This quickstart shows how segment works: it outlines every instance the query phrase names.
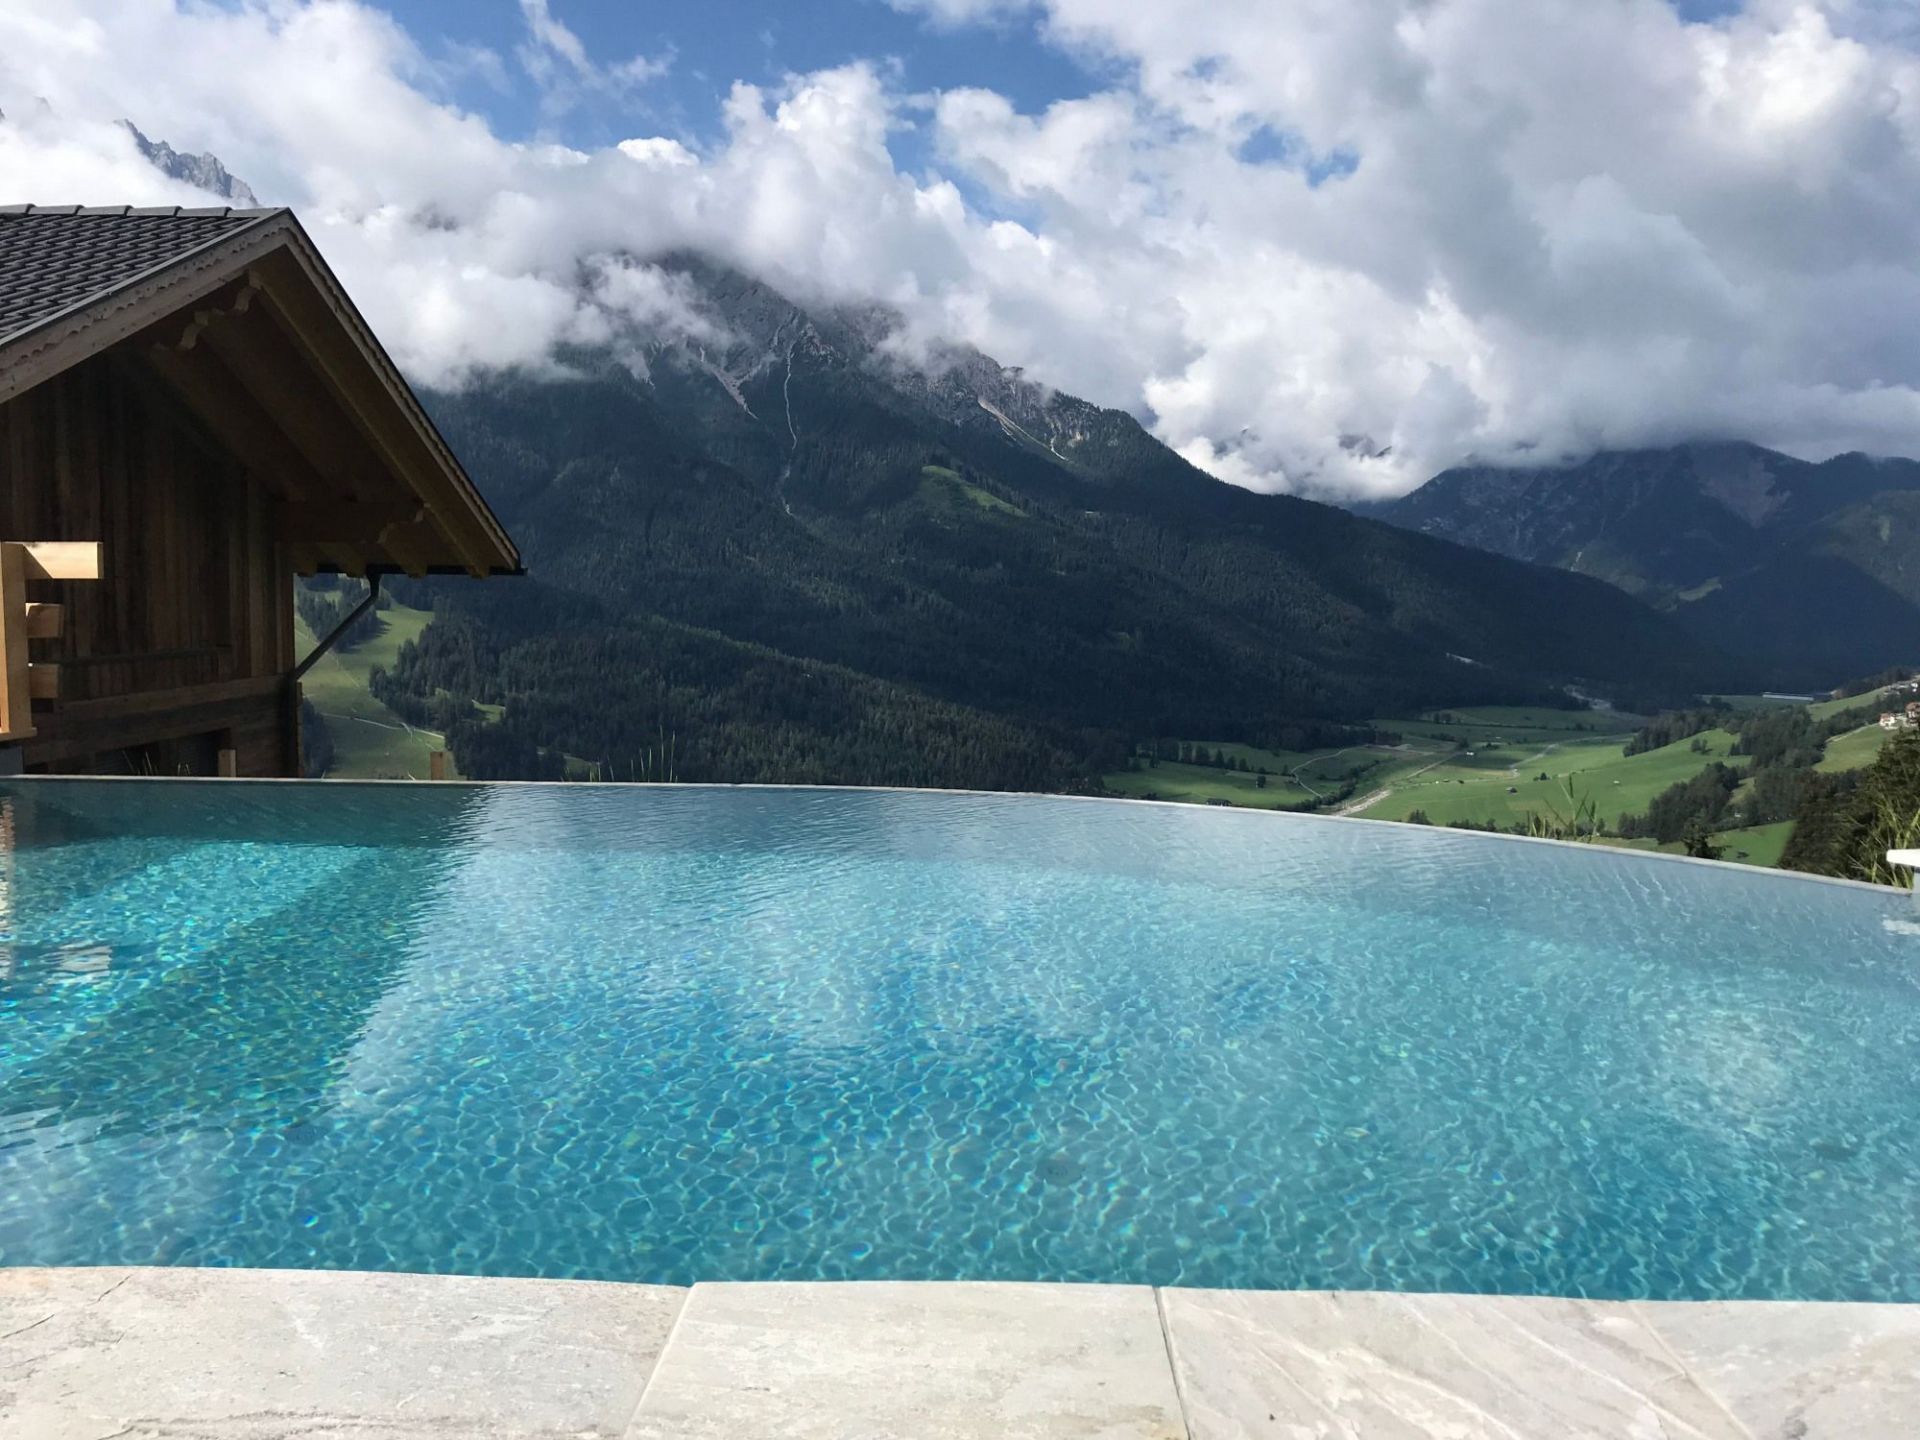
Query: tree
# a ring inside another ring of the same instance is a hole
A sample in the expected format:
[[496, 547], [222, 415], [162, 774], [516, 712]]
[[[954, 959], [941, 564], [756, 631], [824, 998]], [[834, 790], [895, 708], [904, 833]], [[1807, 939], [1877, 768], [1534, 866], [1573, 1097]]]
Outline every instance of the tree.
[[[1796, 817], [1795, 825], [1781, 862], [1785, 868], [1881, 883], [1912, 884], [1911, 872], [1890, 867], [1885, 858], [1887, 850], [1920, 847], [1920, 731], [1902, 731], [1891, 737], [1874, 763], [1859, 774], [1857, 783], [1847, 788], [1838, 783], [1810, 784]], [[1817, 781], [1836, 782], [1844, 777], [1815, 776]]]
[[1650, 836], [1662, 843], [1674, 843], [1683, 839], [1694, 822], [1711, 829], [1721, 821], [1741, 780], [1741, 772], [1716, 761], [1686, 781], [1679, 782], [1654, 797], [1644, 816], [1622, 816], [1618, 833], [1627, 838]]
[[306, 778], [322, 778], [334, 760], [332, 739], [324, 718], [311, 702], [303, 697], [300, 702], [300, 738], [302, 773]]
[[1693, 858], [1719, 860], [1724, 852], [1724, 847], [1714, 843], [1713, 831], [1698, 817], [1688, 820], [1681, 838], [1685, 854]]

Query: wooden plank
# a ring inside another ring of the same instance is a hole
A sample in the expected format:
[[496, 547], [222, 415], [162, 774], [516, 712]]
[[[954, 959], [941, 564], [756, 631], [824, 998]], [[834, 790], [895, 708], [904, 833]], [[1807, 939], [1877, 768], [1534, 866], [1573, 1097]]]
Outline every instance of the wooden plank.
[[267, 305], [251, 304], [244, 310], [206, 328], [199, 341], [214, 350], [329, 484], [329, 493], [361, 500], [386, 496], [416, 500], [406, 483], [376, 453], [352, 416], [305, 363], [293, 339]]
[[60, 666], [53, 662], [30, 662], [28, 669], [28, 690], [32, 700], [45, 701], [57, 700], [60, 695]]
[[238, 773], [238, 751], [233, 748], [220, 748], [217, 753], [217, 774], [221, 777], [235, 777]]
[[416, 500], [388, 502], [311, 502], [291, 503], [281, 506], [279, 536], [283, 542], [344, 542], [371, 545], [379, 544], [385, 531], [396, 526], [410, 525], [421, 518], [423, 507]]
[[34, 580], [97, 580], [101, 578], [101, 546], [99, 541], [57, 541], [53, 542], [24, 542], [26, 578]]
[[[231, 730], [236, 737], [257, 732], [271, 737], [268, 749], [276, 752], [284, 685], [277, 677], [268, 680], [188, 687], [146, 695], [105, 697], [99, 700], [71, 702], [60, 710], [57, 725], [50, 724], [24, 747], [27, 764], [55, 764], [155, 742]], [[288, 773], [285, 769], [260, 764], [257, 756], [249, 758], [250, 744], [240, 744], [246, 774]], [[179, 702], [168, 705], [153, 706], [154, 694]], [[254, 685], [253, 694], [235, 693], [237, 686]], [[127, 712], [125, 702], [138, 702], [138, 709]]]
[[65, 622], [66, 607], [60, 603], [28, 602], [25, 606], [25, 629], [28, 640], [48, 640], [60, 638]]
[[286, 684], [283, 676], [273, 675], [106, 697], [71, 704], [62, 711], [63, 722], [82, 723], [124, 718], [197, 705], [213, 705], [277, 694]]
[[25, 621], [26, 611], [25, 588], [30, 563], [25, 546], [17, 543], [0, 543], [0, 736], [10, 740], [25, 739], [36, 733], [32, 718], [29, 658]]
[[430, 752], [429, 761], [430, 779], [434, 781], [444, 781], [447, 777], [447, 751], [437, 749]]
[[152, 367], [227, 450], [244, 463], [255, 478], [295, 499], [326, 492], [326, 484], [288, 437], [210, 351], [199, 349], [187, 353], [165, 345], [152, 345], [145, 354]]

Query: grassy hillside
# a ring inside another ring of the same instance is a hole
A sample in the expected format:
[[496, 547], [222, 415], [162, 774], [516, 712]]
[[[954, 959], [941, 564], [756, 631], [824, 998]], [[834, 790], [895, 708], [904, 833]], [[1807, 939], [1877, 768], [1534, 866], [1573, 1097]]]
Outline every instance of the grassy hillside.
[[1114, 773], [1106, 778], [1107, 789], [1136, 798], [1157, 799], [1201, 804], [1224, 800], [1239, 806], [1268, 809], [1299, 808], [1313, 803], [1314, 794], [1280, 774], [1270, 775], [1262, 788], [1258, 775], [1163, 760], [1149, 769]]
[[1692, 776], [1711, 760], [1722, 760], [1738, 769], [1747, 762], [1730, 754], [1735, 737], [1719, 729], [1698, 737], [1706, 751], [1696, 751], [1692, 739], [1629, 757], [1623, 754], [1625, 737], [1580, 735], [1541, 744], [1531, 740], [1475, 750], [1395, 787], [1393, 793], [1361, 813], [1370, 818], [1403, 819], [1419, 808], [1436, 824], [1523, 821], [1528, 815], [1568, 809], [1567, 786], [1577, 798], [1592, 798], [1602, 818], [1611, 823], [1624, 814], [1642, 812], [1658, 793]]
[[1831, 773], [1860, 769], [1872, 763], [1888, 740], [1890, 732], [1882, 730], [1876, 722], [1845, 733], [1829, 740], [1822, 758], [1815, 768], [1820, 772]]
[[[1778, 865], [1793, 825], [1793, 821], [1782, 821], [1765, 825], [1716, 831], [1711, 839], [1722, 848], [1722, 860], [1771, 868]], [[1678, 843], [1662, 844], [1649, 840], [1625, 840], [1614, 837], [1602, 837], [1596, 842], [1604, 845], [1677, 855], [1684, 853], [1684, 847]]]
[[[1717, 761], [1742, 772], [1751, 768], [1748, 756], [1732, 754], [1736, 736], [1728, 729], [1713, 729], [1634, 756], [1625, 753], [1627, 743], [1646, 718], [1621, 712], [1510, 707], [1469, 707], [1375, 720], [1376, 730], [1399, 736], [1399, 743], [1297, 753], [1201, 742], [1205, 748], [1272, 772], [1263, 788], [1252, 774], [1217, 767], [1136, 760], [1137, 768], [1104, 777], [1112, 793], [1265, 808], [1303, 808], [1400, 822], [1418, 814], [1434, 825], [1524, 827], [1532, 818], [1572, 817], [1575, 807], [1591, 799], [1603, 825], [1616, 826], [1623, 815], [1643, 815], [1656, 797]], [[1765, 866], [1778, 865], [1793, 825], [1788, 821], [1714, 831], [1724, 859]], [[1831, 737], [1816, 769], [1827, 774], [1863, 769], [1880, 753], [1888, 734], [1869, 724]], [[1858, 697], [1807, 704], [1749, 696], [1736, 712], [1800, 705], [1820, 721], [1871, 702]], [[1607, 836], [1598, 843], [1681, 854], [1681, 844]], [[1754, 782], [1747, 780], [1734, 795], [1743, 803]]]
[[[392, 667], [402, 644], [419, 636], [433, 618], [431, 612], [397, 605], [376, 612], [381, 625], [372, 637], [351, 649], [330, 651], [302, 680], [303, 695], [325, 718], [335, 755], [327, 774], [333, 778], [428, 778], [430, 751], [445, 748], [442, 736], [410, 726], [369, 693], [366, 680], [374, 667]], [[296, 651], [304, 657], [317, 642], [304, 622], [296, 622]], [[456, 774], [449, 757], [449, 775]]]
[[1253, 808], [1282, 809], [1324, 808], [1337, 803], [1342, 795], [1367, 794], [1448, 754], [1446, 748], [1429, 741], [1417, 740], [1395, 745], [1361, 745], [1305, 751], [1282, 751], [1228, 742], [1202, 742], [1206, 748], [1247, 764], [1249, 771], [1139, 757], [1136, 768], [1103, 776], [1106, 789], [1122, 795], [1196, 803], [1224, 801]]

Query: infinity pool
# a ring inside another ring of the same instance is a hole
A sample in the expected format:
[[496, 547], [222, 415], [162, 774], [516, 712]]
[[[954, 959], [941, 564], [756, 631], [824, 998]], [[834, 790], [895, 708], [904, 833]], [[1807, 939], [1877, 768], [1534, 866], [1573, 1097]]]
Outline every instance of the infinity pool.
[[0, 1264], [335, 1267], [623, 1279], [998, 1278], [1660, 1297], [1920, 1300], [1920, 943], [1903, 896], [1764, 873], [1416, 828], [1116, 802], [852, 791], [39, 781], [0, 790]]

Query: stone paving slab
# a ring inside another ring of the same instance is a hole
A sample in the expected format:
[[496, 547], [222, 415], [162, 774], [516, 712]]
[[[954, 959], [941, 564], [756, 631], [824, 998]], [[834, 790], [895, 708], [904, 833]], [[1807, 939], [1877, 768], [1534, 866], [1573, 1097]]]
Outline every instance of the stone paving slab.
[[1724, 1406], [1690, 1377], [1655, 1336], [1625, 1308], [1569, 1300], [1365, 1293], [1187, 1291], [1163, 1291], [1171, 1350], [1193, 1440], [1272, 1436], [1296, 1440], [1423, 1440], [1430, 1436], [1585, 1437], [1670, 1437], [1674, 1440], [1746, 1440]]
[[1630, 1307], [1702, 1384], [1720, 1398], [1749, 1434], [1769, 1440], [1820, 1440], [1824, 1437], [1847, 1437], [1851, 1440], [1913, 1440], [1920, 1435], [1920, 1305], [1807, 1303], [1667, 1304], [1636, 1302]]
[[1913, 1440], [1920, 1435], [1920, 1306], [1769, 1303], [1672, 1304], [1351, 1292], [1248, 1292], [1015, 1284], [712, 1284], [692, 1288], [342, 1272], [157, 1269], [0, 1269], [0, 1440], [812, 1440], [1236, 1440], [1648, 1438], [1652, 1440]]
[[0, 1269], [0, 1435], [12, 1440], [376, 1440], [592, 1440], [623, 1435], [685, 1292], [676, 1288], [597, 1283], [339, 1272], [194, 1269]]
[[1192, 1440], [1279, 1436], [1292, 1440], [1423, 1440], [1427, 1437], [1658, 1437], [1662, 1440], [1911, 1440], [1920, 1434], [1920, 1307], [1791, 1303], [1619, 1303], [1512, 1297], [1369, 1293], [1161, 1291], [1170, 1346]]
[[1037, 1440], [1186, 1440], [1154, 1294], [1146, 1287], [1001, 1283], [941, 1284], [866, 1282], [696, 1285], [628, 1433], [630, 1440]]

